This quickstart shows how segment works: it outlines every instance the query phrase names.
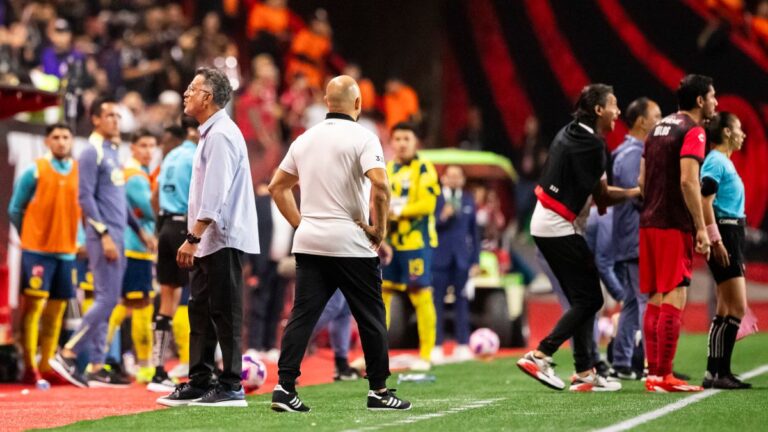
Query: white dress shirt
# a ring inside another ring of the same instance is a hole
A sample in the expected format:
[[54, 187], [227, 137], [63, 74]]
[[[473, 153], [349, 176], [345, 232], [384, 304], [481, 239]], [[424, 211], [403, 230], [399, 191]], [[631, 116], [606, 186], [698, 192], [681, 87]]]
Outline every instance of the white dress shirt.
[[254, 193], [247, 150], [242, 133], [223, 108], [217, 112], [199, 127], [201, 138], [195, 154], [190, 185], [188, 215], [188, 229], [191, 230], [197, 220], [213, 220], [205, 231], [195, 254], [196, 257], [204, 257], [224, 248], [233, 248], [249, 254], [256, 254], [260, 252], [257, 226], [257, 217]]

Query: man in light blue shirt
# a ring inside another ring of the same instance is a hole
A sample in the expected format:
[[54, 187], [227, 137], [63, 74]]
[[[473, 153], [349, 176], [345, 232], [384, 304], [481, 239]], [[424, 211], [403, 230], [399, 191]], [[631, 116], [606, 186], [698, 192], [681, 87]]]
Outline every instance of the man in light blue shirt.
[[[187, 239], [178, 251], [177, 260], [181, 267], [191, 268], [191, 297], [189, 303], [189, 312], [191, 329], [189, 382], [176, 388], [171, 395], [158, 399], [158, 403], [169, 406], [183, 405], [239, 407], [247, 407], [241, 383], [242, 274], [243, 253], [259, 254], [256, 207], [247, 149], [241, 132], [223, 108], [231, 97], [232, 89], [226, 76], [220, 71], [201, 67], [184, 94], [185, 113], [200, 122], [200, 138], [193, 164], [188, 206]], [[214, 352], [217, 340], [222, 347], [223, 369], [215, 385], [213, 378]]]
[[[636, 346], [636, 334], [642, 327], [642, 320], [647, 302], [647, 296], [639, 292], [639, 212], [641, 205], [639, 200], [633, 199], [613, 207], [613, 229], [612, 242], [614, 250], [615, 273], [624, 289], [623, 304], [613, 348], [613, 362], [614, 376], [623, 379], [638, 379], [642, 373], [642, 367], [633, 368], [633, 356], [642, 359], [643, 357], [641, 346]], [[650, 131], [661, 118], [661, 112], [658, 105], [647, 98], [639, 98], [628, 105], [625, 116], [628, 124], [631, 128], [623, 143], [612, 152], [614, 186], [627, 188], [637, 186], [643, 150], [643, 143]]]

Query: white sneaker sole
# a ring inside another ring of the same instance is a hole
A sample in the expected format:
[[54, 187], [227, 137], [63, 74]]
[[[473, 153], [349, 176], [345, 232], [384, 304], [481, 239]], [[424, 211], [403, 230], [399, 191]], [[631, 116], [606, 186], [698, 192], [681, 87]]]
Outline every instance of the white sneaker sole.
[[202, 402], [198, 400], [187, 404], [187, 406], [202, 407], [237, 407], [241, 408], [249, 406], [246, 400], [230, 400], [217, 402], [213, 403], [207, 402]]
[[379, 408], [375, 407], [368, 407], [366, 408], [370, 411], [406, 411], [411, 410], [411, 409], [413, 405], [411, 405], [406, 408], [399, 408], [383, 407]]
[[565, 389], [565, 385], [559, 378], [555, 379], [544, 374], [540, 371], [534, 362], [525, 358], [521, 358], [516, 364], [521, 371], [548, 387], [560, 391]]
[[171, 387], [158, 383], [157, 383], [152, 382], [147, 385], [147, 390], [152, 392], [161, 393], [170, 393], [174, 391], [176, 386], [172, 387]]
[[292, 408], [289, 405], [277, 402], [272, 402], [271, 404], [271, 408], [273, 411], [280, 412], [304, 413], [310, 412], [312, 410], [311, 409], [307, 411], [299, 411]]
[[49, 360], [49, 364], [54, 371], [73, 385], [80, 388], [87, 388], [89, 386], [73, 378], [68, 372], [64, 366], [54, 359]]
[[167, 396], [156, 399], [156, 403], [165, 406], [170, 407], [185, 406], [190, 404], [199, 400], [200, 399], [184, 400], [175, 400], [167, 399]]

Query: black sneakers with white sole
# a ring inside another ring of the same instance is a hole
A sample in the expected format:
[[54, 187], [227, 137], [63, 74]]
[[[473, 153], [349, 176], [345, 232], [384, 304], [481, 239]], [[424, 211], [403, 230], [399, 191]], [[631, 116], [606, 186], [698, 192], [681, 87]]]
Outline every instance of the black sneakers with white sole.
[[289, 392], [280, 385], [278, 383], [273, 390], [272, 398], [271, 409], [277, 412], [308, 412], [312, 410], [309, 407], [303, 403], [296, 392]]
[[369, 389], [367, 403], [367, 408], [370, 410], [411, 410], [412, 405], [409, 401], [398, 398], [394, 393], [396, 389], [389, 389], [382, 393], [378, 393]]

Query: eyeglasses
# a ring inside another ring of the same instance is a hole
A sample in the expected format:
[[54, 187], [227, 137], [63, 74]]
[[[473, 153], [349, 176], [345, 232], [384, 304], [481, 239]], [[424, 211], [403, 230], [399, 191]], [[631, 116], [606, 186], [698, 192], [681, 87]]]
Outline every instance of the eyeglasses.
[[189, 86], [188, 86], [185, 92], [191, 95], [194, 94], [199, 91], [202, 92], [206, 93], [210, 95], [212, 94], [211, 92], [200, 88], [195, 88], [191, 85]]

